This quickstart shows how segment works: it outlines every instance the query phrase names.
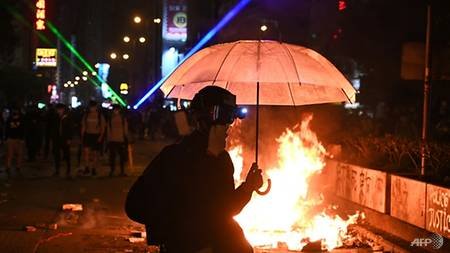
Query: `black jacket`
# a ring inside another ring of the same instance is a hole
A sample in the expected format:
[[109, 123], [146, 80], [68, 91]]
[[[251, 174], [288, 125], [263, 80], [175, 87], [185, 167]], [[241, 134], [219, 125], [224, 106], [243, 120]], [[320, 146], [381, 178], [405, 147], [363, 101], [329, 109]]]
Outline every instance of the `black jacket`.
[[7, 120], [6, 127], [6, 139], [18, 139], [23, 140], [24, 138], [25, 130], [24, 126], [24, 122], [21, 116], [15, 118], [12, 116]]
[[59, 115], [55, 115], [57, 116], [53, 118], [50, 128], [52, 129], [50, 130], [51, 138], [55, 141], [61, 143], [66, 143], [67, 141], [72, 139], [73, 135], [73, 125], [71, 120], [68, 114], [64, 114], [61, 118]]
[[246, 241], [242, 231], [237, 223], [233, 219], [251, 199], [252, 190], [244, 184], [235, 189], [233, 176], [234, 168], [228, 153], [224, 152], [216, 157], [207, 153], [207, 137], [198, 132], [195, 132], [179, 143], [164, 148], [161, 152], [150, 164], [132, 187], [127, 198], [126, 211], [130, 218], [146, 225], [149, 244], [165, 244], [170, 252], [193, 252], [206, 247], [212, 247], [215, 252], [227, 252], [242, 253], [253, 252], [250, 246]]

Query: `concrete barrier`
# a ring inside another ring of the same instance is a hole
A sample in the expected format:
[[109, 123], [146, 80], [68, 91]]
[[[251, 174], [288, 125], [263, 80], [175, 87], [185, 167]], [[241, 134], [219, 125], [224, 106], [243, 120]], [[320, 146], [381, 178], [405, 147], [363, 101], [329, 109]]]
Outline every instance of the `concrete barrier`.
[[426, 220], [426, 230], [437, 233], [450, 239], [450, 190], [446, 188], [441, 187], [429, 184], [427, 184]]
[[336, 195], [359, 204], [383, 213], [386, 213], [386, 203], [387, 173], [357, 166], [344, 163], [339, 163], [336, 167], [336, 179], [335, 184]]
[[421, 228], [425, 228], [425, 211], [426, 189], [426, 183], [419, 181], [395, 175], [391, 175], [391, 180], [390, 211], [390, 215], [401, 220], [417, 226]]

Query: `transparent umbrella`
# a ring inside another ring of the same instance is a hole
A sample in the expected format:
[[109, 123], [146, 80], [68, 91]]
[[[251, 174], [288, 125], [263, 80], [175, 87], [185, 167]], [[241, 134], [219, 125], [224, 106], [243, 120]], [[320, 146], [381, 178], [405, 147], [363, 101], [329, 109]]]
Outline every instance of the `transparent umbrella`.
[[[356, 91], [338, 69], [323, 56], [311, 49], [300, 46], [274, 41], [250, 40], [242, 40], [234, 42], [215, 45], [204, 49], [193, 55], [185, 61], [166, 79], [161, 88], [167, 97], [190, 100], [202, 88], [209, 85], [214, 85], [222, 87], [235, 94], [239, 105], [256, 105], [256, 139], [255, 162], [258, 163], [259, 117], [259, 105], [273, 105], [292, 106], [341, 102], [347, 102], [354, 103]], [[268, 190], [257, 193], [264, 194], [270, 190], [270, 179]]]

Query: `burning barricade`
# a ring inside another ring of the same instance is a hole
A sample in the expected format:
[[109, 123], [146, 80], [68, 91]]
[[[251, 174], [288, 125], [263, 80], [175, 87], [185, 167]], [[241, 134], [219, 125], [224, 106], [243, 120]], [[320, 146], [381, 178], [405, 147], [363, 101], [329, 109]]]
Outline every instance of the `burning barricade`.
[[[324, 206], [323, 197], [320, 193], [310, 191], [310, 181], [312, 177], [320, 173], [325, 166], [326, 151], [314, 132], [310, 128], [310, 123], [313, 118], [311, 114], [304, 118], [302, 122], [291, 129], [286, 129], [277, 140], [278, 146], [277, 154], [272, 158], [277, 158], [277, 166], [265, 170], [265, 174], [272, 179], [272, 191], [265, 196], [254, 195], [252, 200], [236, 218], [243, 229], [247, 239], [255, 248], [264, 249], [271, 249], [302, 250], [313, 246], [315, 241], [321, 250], [330, 250], [344, 246], [346, 240], [352, 239], [348, 229], [349, 225], [355, 224], [361, 216], [358, 212], [344, 219], [335, 213], [336, 206]], [[241, 175], [245, 175], [242, 171], [244, 160], [244, 147], [234, 135], [232, 130], [229, 139], [229, 145], [228, 150], [233, 161], [235, 169], [234, 177], [237, 184], [242, 181]], [[232, 128], [239, 128], [241, 123], [237, 122]]]

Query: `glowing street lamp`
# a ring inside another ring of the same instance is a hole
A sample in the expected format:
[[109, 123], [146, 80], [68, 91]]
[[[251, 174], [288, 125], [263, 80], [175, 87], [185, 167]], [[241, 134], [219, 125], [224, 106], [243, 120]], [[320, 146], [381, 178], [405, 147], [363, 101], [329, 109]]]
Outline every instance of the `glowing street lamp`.
[[98, 74], [95, 72], [90, 73], [93, 75], [91, 76], [96, 76]]
[[260, 28], [261, 31], [264, 32], [268, 30], [268, 27], [266, 25], [262, 25]]
[[86, 75], [87, 77], [88, 73], [87, 71], [83, 71], [82, 73], [85, 77]]
[[124, 42], [127, 43], [131, 41], [129, 40], [131, 40], [129, 36], [124, 36], [123, 39]]
[[159, 18], [155, 18], [154, 17], [153, 22], [157, 24], [161, 23], [161, 19]]
[[145, 43], [146, 40], [145, 37], [140, 37], [139, 40], [140, 43]]
[[77, 85], [78, 85], [78, 81], [75, 81], [74, 84]]
[[83, 76], [82, 79], [83, 81], [87, 81], [89, 79], [85, 76]]
[[141, 17], [137, 16], [135, 16], [133, 20], [135, 21], [133, 22], [137, 24], [141, 23], [142, 20]]
[[67, 82], [69, 85], [73, 83], [70, 81]]
[[77, 76], [76, 75], [75, 80], [79, 81], [77, 80], [80, 80], [80, 78], [81, 77]]
[[69, 87], [68, 83], [64, 83], [64, 87], [66, 88]]
[[73, 88], [74, 86], [74, 84], [70, 84], [70, 87]]
[[129, 55], [127, 54], [123, 54], [123, 58], [124, 60], [128, 60], [129, 59]]
[[117, 54], [115, 53], [111, 53], [110, 56], [111, 59], [116, 59], [117, 58]]

